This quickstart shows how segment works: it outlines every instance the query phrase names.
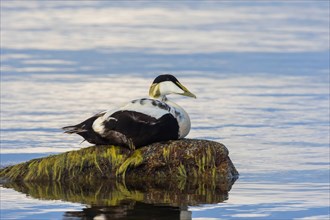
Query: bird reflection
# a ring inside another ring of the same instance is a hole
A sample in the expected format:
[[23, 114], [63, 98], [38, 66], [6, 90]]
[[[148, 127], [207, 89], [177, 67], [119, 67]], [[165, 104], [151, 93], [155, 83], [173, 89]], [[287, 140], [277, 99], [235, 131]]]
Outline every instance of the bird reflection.
[[66, 212], [63, 219], [66, 220], [110, 220], [114, 219], [118, 220], [136, 219], [141, 219], [148, 220], [155, 219], [166, 220], [170, 219], [177, 220], [186, 220], [191, 219], [191, 212], [186, 210], [187, 208], [168, 206], [170, 205], [161, 205], [149, 204], [141, 202], [131, 202], [127, 201], [120, 204], [120, 206], [115, 206], [111, 207], [107, 206], [94, 206], [87, 208], [85, 208], [81, 211]]

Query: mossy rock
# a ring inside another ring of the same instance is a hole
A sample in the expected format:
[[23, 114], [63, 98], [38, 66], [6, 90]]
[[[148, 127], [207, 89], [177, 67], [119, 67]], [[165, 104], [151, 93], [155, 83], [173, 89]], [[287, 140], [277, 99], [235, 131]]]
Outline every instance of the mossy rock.
[[120, 178], [126, 180], [134, 180], [134, 182], [142, 182], [146, 180], [152, 180], [157, 181], [161, 180], [190, 181], [194, 179], [208, 179], [214, 181], [219, 181], [223, 183], [225, 188], [232, 185], [228, 183], [231, 183], [237, 179], [238, 173], [228, 155], [228, 151], [226, 147], [220, 143], [206, 140], [186, 139], [170, 141], [156, 143], [131, 151], [125, 148], [116, 146], [94, 146], [47, 157], [33, 160], [4, 168], [0, 172], [0, 178], [12, 181], [55, 181], [59, 182], [76, 181], [88, 181], [100, 179], [107, 179]]

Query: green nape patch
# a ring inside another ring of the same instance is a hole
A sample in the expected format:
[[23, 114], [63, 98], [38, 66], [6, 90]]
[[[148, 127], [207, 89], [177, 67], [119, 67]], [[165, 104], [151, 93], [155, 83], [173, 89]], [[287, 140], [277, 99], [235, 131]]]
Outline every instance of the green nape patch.
[[100, 179], [111, 179], [119, 177], [125, 179], [165, 179], [163, 178], [178, 179], [183, 183], [192, 178], [214, 179], [230, 181], [237, 178], [238, 173], [228, 155], [228, 151], [226, 147], [220, 143], [204, 140], [184, 139], [179, 140], [155, 143], [138, 149], [134, 151], [121, 147], [115, 146], [93, 146], [79, 150], [32, 160], [5, 168], [0, 171], [0, 177], [14, 181], [41, 181], [48, 180], [62, 182], [70, 180], [81, 181], [88, 181]]

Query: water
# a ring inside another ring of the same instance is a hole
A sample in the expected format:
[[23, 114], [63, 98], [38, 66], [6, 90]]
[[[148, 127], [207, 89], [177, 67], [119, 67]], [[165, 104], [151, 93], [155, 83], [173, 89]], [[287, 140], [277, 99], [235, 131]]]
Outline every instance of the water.
[[[232, 160], [240, 175], [228, 195], [219, 195], [214, 191], [208, 191], [208, 195], [215, 195], [214, 200], [188, 200], [197, 193], [178, 191], [178, 195], [186, 196], [179, 202], [167, 196], [176, 192], [165, 188], [132, 188], [118, 184], [112, 188], [91, 188], [90, 194], [72, 187], [28, 185], [1, 187], [1, 219], [221, 219], [329, 219], [329, 161], [329, 5], [328, 1], [280, 2], [210, 2], [200, 3], [193, 1], [174, 3], [165, 1], [157, 3], [145, 2], [98, 2], [27, 1], [2, 1], [1, 9], [1, 167], [35, 158], [89, 146], [79, 137], [65, 134], [58, 128], [76, 123], [98, 112], [134, 99], [147, 96], [148, 88], [154, 77], [161, 73], [172, 73], [191, 91], [197, 95], [198, 99], [171, 96], [172, 100], [184, 107], [191, 117], [192, 129], [188, 137], [219, 141], [227, 146]], [[96, 198], [92, 202], [86, 198]]]

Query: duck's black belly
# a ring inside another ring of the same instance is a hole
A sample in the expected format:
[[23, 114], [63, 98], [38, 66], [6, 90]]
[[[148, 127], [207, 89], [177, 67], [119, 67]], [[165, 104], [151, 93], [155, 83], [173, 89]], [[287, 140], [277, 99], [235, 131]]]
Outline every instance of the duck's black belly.
[[[108, 141], [109, 144], [127, 145], [125, 138], [129, 138], [134, 143], [135, 147], [139, 147], [147, 145], [154, 142], [164, 141], [169, 140], [178, 139], [179, 135], [179, 128], [177, 120], [169, 113], [164, 115], [158, 119], [142, 113], [131, 111], [123, 110], [125, 111], [118, 111], [109, 116], [114, 119], [104, 122], [104, 127], [105, 132], [101, 136]], [[123, 137], [120, 135], [124, 135], [125, 137]]]

